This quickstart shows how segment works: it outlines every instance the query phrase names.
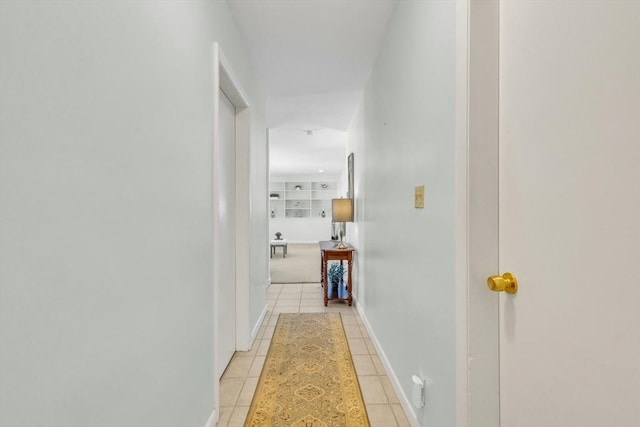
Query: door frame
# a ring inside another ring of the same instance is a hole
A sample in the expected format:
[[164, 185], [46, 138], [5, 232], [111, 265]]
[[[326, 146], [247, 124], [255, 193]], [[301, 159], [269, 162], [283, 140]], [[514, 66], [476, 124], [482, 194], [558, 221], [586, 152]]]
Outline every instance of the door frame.
[[220, 89], [230, 99], [235, 108], [235, 149], [236, 153], [235, 178], [236, 249], [235, 253], [236, 319], [235, 343], [236, 350], [249, 350], [251, 338], [250, 317], [250, 181], [249, 173], [250, 169], [249, 149], [250, 145], [250, 104], [237, 76], [232, 70], [231, 64], [222, 51], [218, 43], [214, 42], [212, 47], [213, 65], [213, 127], [212, 172], [212, 199], [213, 221], [212, 234], [213, 254], [212, 266], [213, 290], [213, 333], [214, 411], [210, 419], [214, 426], [217, 421], [219, 404], [219, 382], [217, 376], [219, 362], [217, 355], [219, 331], [221, 327], [217, 322], [218, 307], [225, 302], [219, 300], [220, 279], [217, 266], [224, 247], [219, 238], [220, 218], [216, 207], [221, 197], [218, 174], [221, 169], [219, 152], [220, 146], [219, 130], [220, 126]]
[[456, 249], [456, 342], [457, 348], [456, 369], [457, 373], [456, 384], [457, 427], [496, 427], [500, 425], [499, 326], [499, 294], [488, 291], [486, 277], [498, 274], [499, 248], [499, 187], [498, 174], [499, 162], [499, 46], [500, 0], [457, 0], [456, 23]]

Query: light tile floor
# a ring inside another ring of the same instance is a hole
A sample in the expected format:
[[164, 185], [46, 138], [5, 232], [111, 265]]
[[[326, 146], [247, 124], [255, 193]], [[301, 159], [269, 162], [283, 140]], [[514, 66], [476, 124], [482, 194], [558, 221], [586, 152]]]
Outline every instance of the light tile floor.
[[236, 352], [225, 372], [221, 380], [221, 409], [218, 427], [242, 427], [252, 400], [279, 313], [340, 312], [369, 417], [372, 427], [405, 427], [410, 425], [360, 317], [355, 307], [350, 307], [344, 302], [330, 301], [328, 307], [324, 307], [321, 287], [317, 284], [273, 284], [267, 288], [267, 297], [268, 311], [251, 350], [247, 352]]

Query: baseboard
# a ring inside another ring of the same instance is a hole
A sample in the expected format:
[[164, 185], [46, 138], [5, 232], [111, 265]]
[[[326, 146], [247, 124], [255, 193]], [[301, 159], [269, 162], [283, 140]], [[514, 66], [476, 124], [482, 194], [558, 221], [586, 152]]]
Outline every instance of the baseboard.
[[272, 281], [270, 276], [265, 282], [265, 288], [271, 285]]
[[257, 336], [259, 330], [268, 311], [268, 307], [265, 305], [252, 331], [250, 338], [249, 348], [251, 348]]
[[218, 421], [218, 416], [217, 411], [218, 410], [214, 409], [211, 414], [207, 422], [206, 423], [205, 427], [215, 427]]
[[391, 366], [366, 316], [364, 309], [361, 304], [358, 304], [356, 299], [356, 308], [362, 319], [365, 327], [377, 352], [379, 358], [385, 369], [402, 407], [403, 408], [412, 427], [420, 427], [421, 425], [418, 419], [413, 406], [410, 400], [405, 394], [396, 375]]

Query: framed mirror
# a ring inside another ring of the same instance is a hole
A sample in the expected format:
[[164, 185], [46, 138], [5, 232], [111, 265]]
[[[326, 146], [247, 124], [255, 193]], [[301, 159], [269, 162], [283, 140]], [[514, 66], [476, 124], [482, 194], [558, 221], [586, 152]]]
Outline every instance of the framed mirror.
[[348, 156], [347, 162], [348, 170], [348, 191], [347, 198], [355, 199], [354, 198], [354, 153], [350, 153]]

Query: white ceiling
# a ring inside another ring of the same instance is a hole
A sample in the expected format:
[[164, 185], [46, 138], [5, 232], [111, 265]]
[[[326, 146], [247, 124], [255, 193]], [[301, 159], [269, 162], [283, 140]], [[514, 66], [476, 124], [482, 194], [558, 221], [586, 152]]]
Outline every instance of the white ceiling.
[[345, 167], [346, 161], [345, 146], [347, 133], [331, 129], [324, 129], [313, 131], [312, 135], [308, 135], [305, 131], [296, 129], [276, 128], [270, 130], [270, 163], [271, 175], [317, 175], [321, 169], [324, 175], [331, 178], [337, 177]]
[[[337, 136], [348, 129], [369, 76], [397, 0], [228, 0], [233, 15], [250, 48], [258, 76], [267, 96], [267, 125], [270, 129], [271, 174], [315, 174], [320, 169], [328, 170], [343, 169], [345, 161], [345, 136]], [[318, 129], [311, 138], [304, 133], [308, 129]]]

